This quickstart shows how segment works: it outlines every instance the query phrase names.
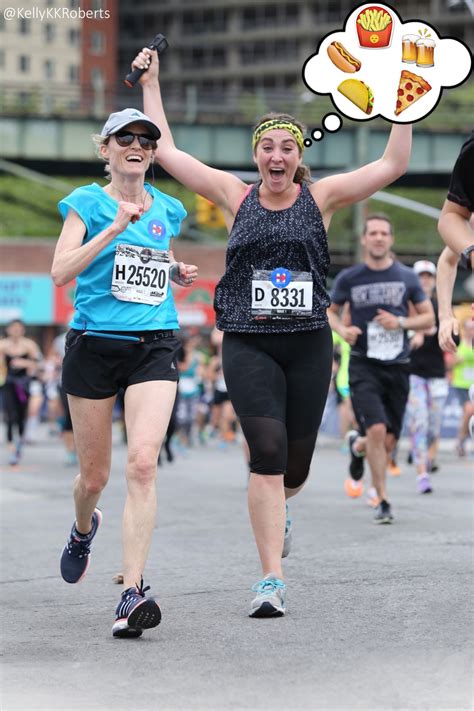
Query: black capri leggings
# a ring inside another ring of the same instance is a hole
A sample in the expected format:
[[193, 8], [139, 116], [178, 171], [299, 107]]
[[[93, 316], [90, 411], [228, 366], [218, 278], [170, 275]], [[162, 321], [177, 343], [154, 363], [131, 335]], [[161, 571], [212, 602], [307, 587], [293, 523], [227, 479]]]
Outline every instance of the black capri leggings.
[[332, 364], [332, 335], [328, 325], [319, 330], [286, 334], [253, 334], [225, 333], [223, 341], [223, 370], [231, 401], [238, 416], [250, 450], [250, 463], [251, 471], [258, 474], [284, 474], [284, 485], [288, 488], [299, 488], [307, 478], [330, 383]]
[[29, 396], [29, 379], [26, 377], [17, 377], [7, 376], [3, 391], [3, 402], [4, 412], [7, 429], [7, 441], [11, 444], [14, 440], [14, 429], [17, 429], [20, 440], [23, 438], [27, 419]]

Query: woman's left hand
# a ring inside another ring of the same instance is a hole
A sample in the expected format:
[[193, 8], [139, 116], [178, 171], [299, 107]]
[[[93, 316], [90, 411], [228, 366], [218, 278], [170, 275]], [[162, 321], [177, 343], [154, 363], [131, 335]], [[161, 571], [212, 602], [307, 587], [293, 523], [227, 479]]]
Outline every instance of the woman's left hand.
[[198, 266], [186, 264], [182, 262], [176, 262], [171, 266], [170, 278], [178, 285], [186, 287], [191, 287], [198, 276]]

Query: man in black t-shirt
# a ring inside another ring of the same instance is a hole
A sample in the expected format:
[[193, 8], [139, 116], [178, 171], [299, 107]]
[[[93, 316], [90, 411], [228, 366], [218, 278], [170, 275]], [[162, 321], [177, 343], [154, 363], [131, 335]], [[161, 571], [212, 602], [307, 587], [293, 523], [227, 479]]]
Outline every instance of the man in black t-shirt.
[[[374, 519], [374, 523], [392, 523], [393, 517], [387, 497], [385, 480], [388, 454], [392, 451], [400, 434], [409, 388], [409, 347], [407, 331], [430, 328], [434, 323], [434, 315], [431, 303], [426, 297], [414, 272], [393, 259], [391, 252], [394, 240], [391, 222], [386, 216], [379, 214], [367, 218], [361, 241], [365, 251], [364, 262], [344, 270], [338, 274], [331, 293], [332, 301], [328, 314], [331, 327], [352, 346], [349, 368], [349, 380], [352, 402], [359, 430], [350, 434], [349, 441], [351, 455], [350, 478], [345, 487], [348, 495], [355, 497], [362, 493], [363, 457], [366, 453], [379, 502]], [[350, 306], [352, 326], [344, 326], [339, 314], [346, 303]], [[409, 303], [413, 304], [417, 315], [408, 317]]]
[[474, 203], [474, 131], [463, 144], [452, 173], [448, 192], [438, 224], [438, 229], [442, 238], [447, 245], [441, 254], [438, 263], [437, 292], [438, 296], [440, 325], [439, 330], [439, 341], [443, 350], [455, 352], [456, 347], [452, 334], [459, 335], [459, 326], [452, 312], [452, 297], [458, 262], [467, 269], [474, 269], [474, 227], [473, 223]]
[[454, 167], [451, 177], [447, 198], [444, 204], [438, 225], [439, 232], [447, 246], [459, 255], [463, 255], [467, 264], [474, 268], [474, 246], [473, 231], [469, 224], [470, 217], [474, 210], [474, 131], [463, 145]]

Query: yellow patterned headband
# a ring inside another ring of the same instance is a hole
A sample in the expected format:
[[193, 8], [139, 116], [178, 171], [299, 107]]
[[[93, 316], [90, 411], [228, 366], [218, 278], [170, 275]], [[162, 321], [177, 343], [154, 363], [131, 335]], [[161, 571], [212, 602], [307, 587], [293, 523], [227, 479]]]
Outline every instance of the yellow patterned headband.
[[268, 131], [274, 129], [283, 129], [289, 132], [294, 137], [301, 152], [304, 150], [304, 141], [303, 134], [300, 128], [290, 121], [281, 119], [271, 119], [259, 125], [254, 131], [252, 141], [252, 150], [254, 150], [262, 135]]

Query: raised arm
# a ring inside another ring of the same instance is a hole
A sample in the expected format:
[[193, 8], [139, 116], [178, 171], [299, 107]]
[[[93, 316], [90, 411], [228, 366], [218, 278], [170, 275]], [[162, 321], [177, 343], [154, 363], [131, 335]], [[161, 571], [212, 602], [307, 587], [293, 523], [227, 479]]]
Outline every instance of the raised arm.
[[330, 176], [319, 181], [311, 187], [311, 191], [324, 217], [329, 218], [337, 210], [365, 199], [390, 184], [406, 172], [409, 164], [412, 140], [412, 125], [403, 125], [393, 124], [384, 154], [381, 158], [358, 169], [347, 173]]
[[439, 326], [438, 337], [439, 345], [443, 351], [454, 353], [456, 352], [456, 345], [452, 336], [459, 336], [459, 324], [452, 311], [452, 299], [457, 270], [459, 259], [458, 255], [449, 247], [445, 247], [440, 256], [437, 265], [436, 286], [438, 305]]
[[236, 213], [246, 186], [241, 180], [229, 173], [209, 167], [189, 154], [178, 149], [175, 144], [164, 110], [158, 76], [159, 72], [159, 61], [157, 52], [144, 48], [133, 62], [132, 67], [149, 68], [140, 79], [143, 91], [144, 111], [158, 126], [162, 134], [158, 142], [156, 157], [162, 167], [177, 180], [190, 190], [199, 194], [210, 200], [232, 215]]
[[[438, 230], [440, 235], [447, 246], [454, 252], [459, 255], [474, 243], [474, 230], [470, 219], [472, 214], [467, 208], [449, 200], [445, 200], [438, 223]], [[474, 251], [470, 253], [471, 264], [471, 268], [474, 268]]]

